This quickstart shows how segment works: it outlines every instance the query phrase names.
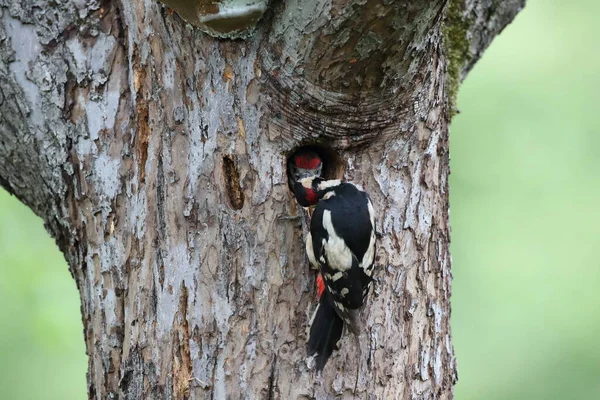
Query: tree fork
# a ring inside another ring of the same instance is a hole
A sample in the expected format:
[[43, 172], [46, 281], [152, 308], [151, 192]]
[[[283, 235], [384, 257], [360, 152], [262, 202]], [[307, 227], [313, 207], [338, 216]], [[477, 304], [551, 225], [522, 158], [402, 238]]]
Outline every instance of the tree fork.
[[[343, 0], [273, 1], [246, 41], [216, 39], [185, 23], [179, 16], [153, 0], [68, 2], [0, 0], [0, 184], [40, 215], [66, 257], [81, 296], [85, 340], [89, 357], [88, 382], [89, 398], [351, 398], [451, 399], [456, 370], [449, 328], [451, 282], [448, 213], [448, 126], [457, 86], [493, 39], [525, 4], [523, 0], [380, 1]], [[305, 362], [306, 325], [315, 303], [314, 280], [304, 253], [302, 229], [292, 217], [300, 214], [286, 184], [286, 157], [300, 146], [317, 146], [335, 157], [335, 170], [365, 187], [378, 211], [377, 229], [380, 234], [374, 290], [365, 311], [361, 350], [347, 337], [318, 379]]]

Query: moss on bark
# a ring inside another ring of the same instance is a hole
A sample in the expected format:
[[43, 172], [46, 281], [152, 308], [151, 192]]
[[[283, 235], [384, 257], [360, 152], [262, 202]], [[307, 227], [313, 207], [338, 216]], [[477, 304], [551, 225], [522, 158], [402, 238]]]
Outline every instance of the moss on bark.
[[465, 5], [465, 0], [449, 0], [442, 28], [447, 62], [447, 82], [448, 98], [452, 117], [457, 113], [456, 103], [456, 99], [460, 82], [462, 77], [461, 74], [463, 67], [470, 57], [469, 48], [469, 43], [467, 35], [469, 24], [468, 18], [464, 15]]

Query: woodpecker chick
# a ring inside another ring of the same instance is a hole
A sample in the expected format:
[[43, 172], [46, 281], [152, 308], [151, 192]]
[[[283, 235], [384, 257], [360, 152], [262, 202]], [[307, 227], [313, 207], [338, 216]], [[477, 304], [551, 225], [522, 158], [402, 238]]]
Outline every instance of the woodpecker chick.
[[288, 177], [293, 189], [294, 184], [305, 178], [315, 176], [320, 177], [322, 173], [323, 162], [318, 153], [312, 150], [303, 149], [295, 153], [290, 159], [288, 163]]
[[366, 192], [360, 190], [351, 183], [338, 180], [325, 180], [315, 176], [302, 179], [295, 183], [294, 192], [297, 200], [304, 207], [316, 205], [312, 218], [306, 245], [307, 254], [311, 264], [319, 268], [325, 287], [318, 306], [312, 318], [308, 346], [308, 356], [316, 355], [316, 369], [322, 370], [333, 351], [338, 349], [338, 343], [341, 338], [344, 324], [356, 336], [360, 332], [358, 312], [363, 305], [371, 284], [374, 263], [376, 238], [375, 231], [375, 217], [372, 204]]

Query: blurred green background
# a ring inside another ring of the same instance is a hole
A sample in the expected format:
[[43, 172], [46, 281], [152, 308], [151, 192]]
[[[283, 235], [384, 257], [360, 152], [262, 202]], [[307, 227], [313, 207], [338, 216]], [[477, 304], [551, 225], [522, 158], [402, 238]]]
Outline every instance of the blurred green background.
[[460, 91], [458, 104], [461, 112], [454, 120], [451, 129], [451, 208], [453, 272], [452, 309], [452, 330], [459, 371], [459, 382], [455, 390], [457, 400], [535, 399], [578, 400], [600, 399], [600, 201], [600, 2], [589, 0], [529, 0], [525, 9], [497, 39], [468, 77]]
[[[596, 252], [600, 247], [600, 28], [600, 1], [532, 0], [518, 17], [493, 44], [462, 86], [458, 102], [461, 114], [454, 118], [451, 131], [451, 208], [453, 269], [452, 329], [460, 379], [455, 391], [457, 400], [535, 399], [578, 400], [600, 399], [600, 261]], [[4, 192], [0, 194], [0, 399], [84, 399], [86, 362], [77, 291], [65, 262], [36, 216]]]

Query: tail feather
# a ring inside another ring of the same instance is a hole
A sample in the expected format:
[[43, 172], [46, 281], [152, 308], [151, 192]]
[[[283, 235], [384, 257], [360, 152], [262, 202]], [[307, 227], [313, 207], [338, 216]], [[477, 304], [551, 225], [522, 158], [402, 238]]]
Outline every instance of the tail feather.
[[321, 297], [320, 302], [312, 318], [308, 346], [308, 356], [316, 355], [316, 367], [317, 371], [322, 370], [327, 362], [333, 351], [339, 349], [338, 343], [341, 338], [343, 331], [344, 322], [338, 315], [328, 299], [329, 294], [325, 291]]

